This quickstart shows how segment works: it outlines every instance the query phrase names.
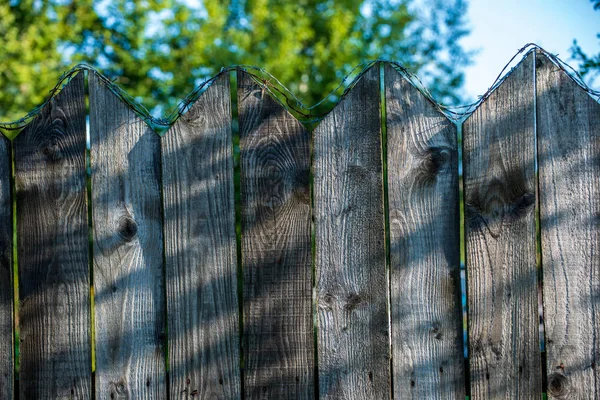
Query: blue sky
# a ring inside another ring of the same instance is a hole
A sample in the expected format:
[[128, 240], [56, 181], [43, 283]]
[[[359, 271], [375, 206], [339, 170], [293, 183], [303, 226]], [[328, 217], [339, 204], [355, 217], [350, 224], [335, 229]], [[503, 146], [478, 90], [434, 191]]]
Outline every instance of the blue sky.
[[[529, 42], [537, 43], [550, 53], [557, 54], [564, 61], [576, 68], [576, 62], [570, 59], [570, 48], [575, 38], [587, 54], [600, 54], [600, 40], [596, 36], [600, 31], [600, 11], [594, 11], [592, 3], [588, 0], [504, 0], [500, 1], [482, 0], [470, 0], [469, 5], [468, 18], [472, 33], [461, 42], [468, 49], [480, 49], [479, 53], [474, 58], [474, 64], [466, 69], [465, 93], [472, 99], [484, 93], [492, 83], [503, 67], [522, 46]], [[596, 77], [595, 82], [587, 82], [597, 89], [600, 89], [600, 77]]]

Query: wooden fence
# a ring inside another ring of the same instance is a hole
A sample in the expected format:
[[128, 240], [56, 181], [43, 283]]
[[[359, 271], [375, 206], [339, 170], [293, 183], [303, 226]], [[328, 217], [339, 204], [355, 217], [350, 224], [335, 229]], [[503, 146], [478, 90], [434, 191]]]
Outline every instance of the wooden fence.
[[[154, 132], [94, 74], [78, 74], [13, 141], [0, 140], [0, 399], [90, 398], [309, 399], [464, 399], [541, 399], [543, 391], [555, 399], [596, 399], [600, 397], [600, 209], [600, 105], [541, 52], [531, 52], [463, 123], [453, 123], [388, 63], [372, 66], [333, 110], [310, 133], [247, 72], [237, 71], [237, 111], [239, 116], [241, 203], [235, 200], [230, 74], [223, 73], [162, 138]], [[468, 358], [464, 353], [461, 293], [461, 242], [465, 245], [468, 322]], [[460, 165], [464, 172], [464, 243], [461, 234]], [[241, 241], [236, 241], [236, 206], [241, 220]], [[543, 304], [544, 330], [540, 336], [538, 304]], [[86, 125], [92, 145], [86, 157]], [[18, 358], [12, 338], [18, 337]]]

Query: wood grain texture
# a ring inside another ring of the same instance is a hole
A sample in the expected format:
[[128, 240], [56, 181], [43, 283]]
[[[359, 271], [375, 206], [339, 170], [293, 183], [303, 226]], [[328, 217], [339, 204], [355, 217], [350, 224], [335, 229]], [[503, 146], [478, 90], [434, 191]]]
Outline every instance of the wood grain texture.
[[549, 398], [561, 399], [600, 399], [600, 329], [600, 106], [563, 71], [542, 54], [536, 54], [537, 113], [541, 228], [543, 275], [543, 292]]
[[13, 291], [13, 230], [11, 184], [12, 165], [11, 142], [3, 136], [0, 136], [0, 399], [13, 399], [14, 366], [13, 315], [14, 310]]
[[541, 360], [539, 346], [539, 322], [537, 293], [534, 159], [535, 155], [533, 57], [531, 53], [477, 109], [464, 123], [464, 160], [466, 257], [467, 267], [471, 384], [472, 398], [492, 399], [539, 399], [541, 395]]
[[278, 103], [245, 72], [238, 71], [238, 82], [242, 207], [242, 254], [244, 277], [244, 316], [243, 335], [245, 397], [249, 399], [314, 399], [314, 357], [312, 303], [311, 210], [309, 180], [310, 157], [308, 133], [296, 119]]
[[85, 168], [86, 117], [83, 73], [78, 73], [67, 85], [14, 140], [15, 164], [15, 185], [17, 209], [17, 242], [19, 267], [20, 371], [20, 399], [63, 398], [91, 398], [90, 290], [89, 281], [87, 204]]
[[435, 106], [392, 67], [386, 64], [385, 73], [389, 215], [390, 229], [391, 306], [394, 398], [405, 399], [464, 399], [465, 392], [460, 276], [458, 184], [458, 155], [456, 126], [437, 110]]
[[375, 66], [368, 70], [352, 89], [320, 123], [314, 131], [314, 187], [318, 320], [318, 348], [319, 394], [321, 399], [390, 399], [390, 362], [387, 275], [385, 261], [381, 145], [379, 67]]
[[241, 390], [240, 373], [235, 222], [230, 95], [228, 73], [222, 73], [188, 111], [173, 126], [162, 139], [163, 191], [164, 205], [167, 296], [169, 338], [170, 390], [171, 398], [218, 399], [239, 399]]
[[163, 254], [160, 185], [160, 138], [94, 75], [90, 73], [90, 118], [93, 244], [93, 267], [95, 291], [96, 398], [166, 398], [164, 343], [165, 339], [164, 310]]

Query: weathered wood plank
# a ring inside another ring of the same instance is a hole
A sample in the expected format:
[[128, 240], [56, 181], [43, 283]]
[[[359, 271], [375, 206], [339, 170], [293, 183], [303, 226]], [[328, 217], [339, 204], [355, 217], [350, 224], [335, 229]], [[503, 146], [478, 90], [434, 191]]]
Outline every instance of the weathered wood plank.
[[386, 399], [390, 397], [390, 362], [387, 275], [385, 261], [381, 145], [379, 67], [373, 67], [365, 73], [348, 94], [318, 125], [314, 133], [314, 186], [318, 319], [318, 360], [320, 397], [324, 399]]
[[600, 135], [600, 106], [567, 75], [542, 54], [536, 54], [537, 112], [541, 230], [543, 273], [543, 289], [548, 382], [549, 398], [566, 399], [600, 399], [600, 333]]
[[19, 266], [20, 370], [20, 396], [27, 399], [48, 398], [91, 398], [90, 302], [86, 178], [85, 173], [86, 117], [83, 73], [79, 73], [69, 83], [14, 140], [15, 164], [15, 184], [17, 208], [17, 241]]
[[0, 140], [0, 399], [13, 399], [14, 366], [13, 317], [14, 308], [13, 303], [13, 258], [12, 254], [13, 238], [12, 204], [11, 193], [11, 168], [12, 163], [11, 144], [9, 140], [2, 136]]
[[95, 291], [96, 398], [144, 398], [153, 399], [166, 397], [164, 345], [164, 315], [163, 254], [160, 185], [160, 138], [94, 75], [90, 73], [90, 118], [93, 244], [93, 267]]
[[171, 398], [239, 399], [241, 390], [240, 375], [236, 247], [230, 95], [228, 74], [224, 73], [217, 78], [186, 114], [181, 117], [162, 139], [163, 191], [164, 204], [167, 295], [169, 338], [170, 390]]
[[464, 398], [465, 390], [460, 289], [460, 254], [458, 202], [458, 155], [456, 126], [440, 113], [430, 101], [389, 65], [386, 65], [385, 72], [389, 217], [390, 223], [391, 305], [394, 399]]
[[255, 82], [249, 74], [239, 70], [238, 79], [242, 205], [242, 250], [244, 277], [244, 379], [245, 397], [251, 399], [314, 399], [314, 357], [312, 309], [311, 207], [309, 181], [309, 134], [296, 119]]
[[541, 398], [541, 360], [539, 347], [536, 254], [534, 143], [534, 90], [532, 57], [531, 53], [477, 109], [464, 123], [464, 175], [466, 207], [465, 229], [468, 293], [471, 389], [473, 398], [505, 398]]

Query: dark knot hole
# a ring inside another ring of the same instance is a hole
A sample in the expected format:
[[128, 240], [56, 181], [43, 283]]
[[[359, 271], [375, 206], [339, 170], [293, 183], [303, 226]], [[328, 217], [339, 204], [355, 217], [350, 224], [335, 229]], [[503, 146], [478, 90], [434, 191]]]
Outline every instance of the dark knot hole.
[[133, 240], [136, 236], [138, 231], [138, 227], [136, 222], [130, 217], [124, 217], [119, 220], [118, 229], [118, 234], [124, 241], [129, 242]]

